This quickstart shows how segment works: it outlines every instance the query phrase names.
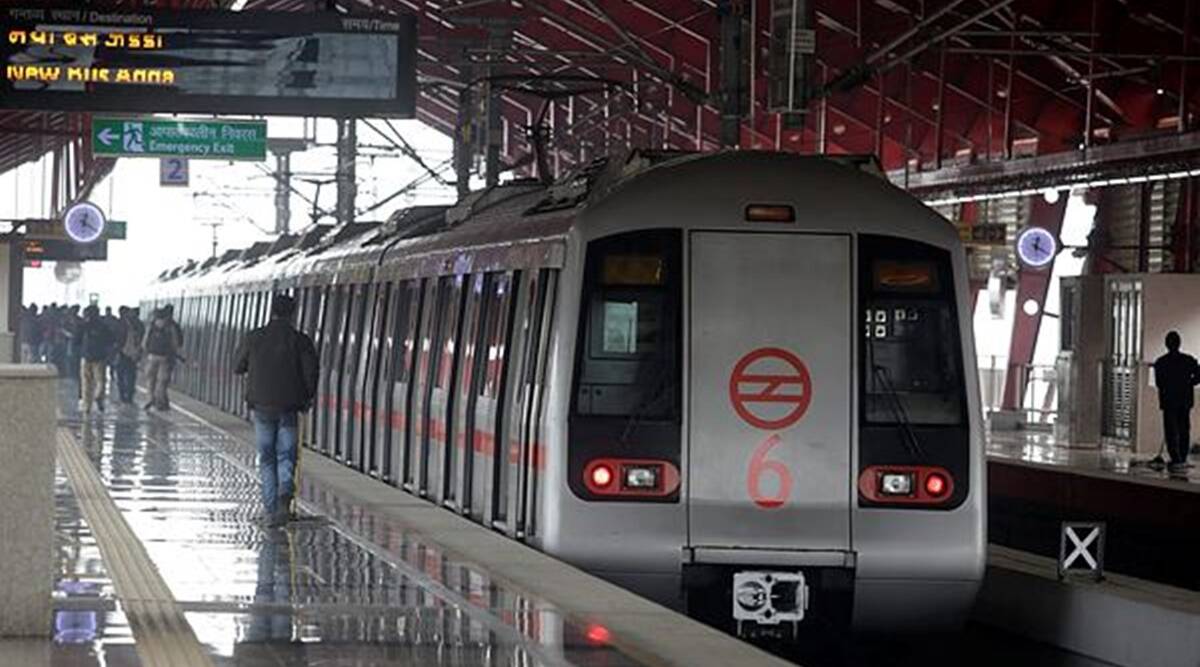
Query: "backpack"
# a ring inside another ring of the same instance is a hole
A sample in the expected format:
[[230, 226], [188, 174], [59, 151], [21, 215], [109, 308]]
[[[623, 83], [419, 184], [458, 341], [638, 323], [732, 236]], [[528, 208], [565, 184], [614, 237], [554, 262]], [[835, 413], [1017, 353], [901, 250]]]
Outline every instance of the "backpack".
[[169, 325], [155, 323], [151, 328], [147, 338], [146, 351], [152, 355], [169, 357], [173, 356], [175, 352], [174, 345], [174, 338]]

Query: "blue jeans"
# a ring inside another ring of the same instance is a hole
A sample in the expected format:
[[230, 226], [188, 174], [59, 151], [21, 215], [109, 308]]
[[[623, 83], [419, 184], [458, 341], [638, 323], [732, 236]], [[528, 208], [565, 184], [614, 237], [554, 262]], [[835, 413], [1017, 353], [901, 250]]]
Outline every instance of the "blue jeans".
[[252, 420], [255, 428], [258, 453], [258, 463], [262, 500], [265, 511], [271, 515], [290, 509], [280, 506], [280, 498], [293, 498], [295, 491], [294, 471], [297, 455], [298, 429], [298, 412], [273, 412], [252, 410]]

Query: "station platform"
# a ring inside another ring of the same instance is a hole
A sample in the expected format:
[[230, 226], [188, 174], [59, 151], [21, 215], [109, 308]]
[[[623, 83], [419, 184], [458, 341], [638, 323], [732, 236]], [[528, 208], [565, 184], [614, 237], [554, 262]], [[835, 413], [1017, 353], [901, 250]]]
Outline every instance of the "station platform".
[[1200, 592], [1200, 468], [1193, 467], [1184, 474], [1169, 473], [1123, 447], [1107, 443], [1098, 448], [1078, 448], [1054, 438], [1051, 434], [1033, 430], [989, 432], [988, 452], [989, 540], [994, 544], [1052, 558], [1059, 556], [1061, 523], [1065, 521], [1105, 522], [1106, 526], [1105, 570]]
[[137, 406], [112, 405], [102, 416], [82, 417], [75, 407], [73, 383], [60, 385], [60, 421], [55, 495], [56, 573], [52, 642], [0, 641], [0, 664], [27, 667], [117, 667], [335, 665], [586, 665], [783, 665], [780, 659], [375, 481], [366, 480], [316, 456], [302, 457], [301, 518], [280, 530], [258, 524], [257, 482], [248, 424], [179, 400], [169, 413], [144, 412]]

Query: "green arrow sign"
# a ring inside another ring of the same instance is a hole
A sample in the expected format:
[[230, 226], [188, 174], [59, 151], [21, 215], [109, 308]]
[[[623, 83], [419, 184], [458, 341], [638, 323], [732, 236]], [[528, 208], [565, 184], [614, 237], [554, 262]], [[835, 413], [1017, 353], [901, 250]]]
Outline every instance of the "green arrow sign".
[[94, 117], [92, 125], [93, 155], [107, 157], [181, 157], [201, 159], [240, 160], [264, 160], [266, 156], [267, 126], [266, 121], [176, 120], [149, 118], [116, 118]]

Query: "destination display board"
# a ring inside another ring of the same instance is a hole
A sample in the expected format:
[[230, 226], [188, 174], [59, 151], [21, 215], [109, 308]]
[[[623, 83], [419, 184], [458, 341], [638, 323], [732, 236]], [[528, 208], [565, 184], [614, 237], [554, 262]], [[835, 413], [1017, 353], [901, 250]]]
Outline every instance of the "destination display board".
[[81, 244], [68, 240], [46, 239], [33, 239], [24, 241], [24, 250], [26, 258], [31, 261], [101, 261], [107, 259], [107, 240], [102, 240], [87, 244]]
[[0, 8], [0, 108], [135, 112], [174, 112], [346, 116], [382, 115], [409, 118], [415, 115], [416, 22], [412, 15], [358, 15], [208, 11], [131, 11], [67, 7], [61, 8]]

